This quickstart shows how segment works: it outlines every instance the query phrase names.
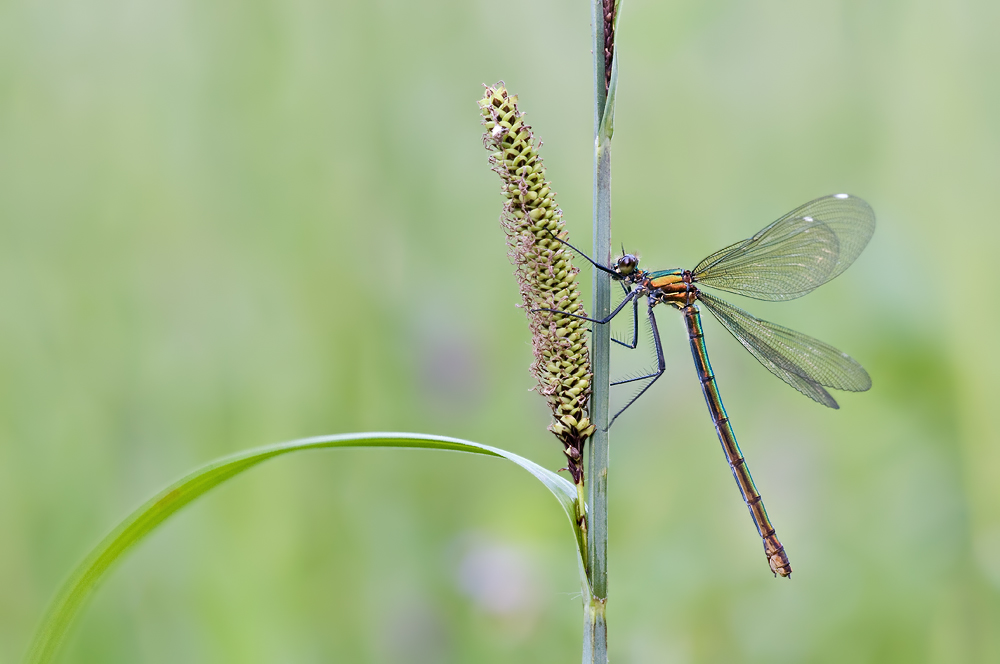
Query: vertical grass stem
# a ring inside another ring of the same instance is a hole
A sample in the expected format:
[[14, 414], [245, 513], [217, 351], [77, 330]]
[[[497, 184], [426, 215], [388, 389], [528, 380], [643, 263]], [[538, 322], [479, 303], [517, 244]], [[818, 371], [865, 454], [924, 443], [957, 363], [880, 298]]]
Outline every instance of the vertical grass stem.
[[[607, 499], [609, 388], [610, 326], [593, 325], [591, 358], [594, 374], [590, 410], [591, 420], [596, 427], [590, 441], [589, 460], [588, 574], [592, 591], [584, 607], [583, 664], [604, 664], [608, 663], [605, 612], [607, 597]], [[607, 6], [614, 10], [613, 0], [592, 0], [592, 44], [594, 59], [594, 117], [595, 139], [593, 197], [593, 253], [596, 260], [606, 265], [610, 263], [611, 254], [610, 233], [610, 140], [602, 137], [602, 122], [607, 101], [608, 73], [606, 33], [614, 23]], [[610, 313], [611, 283], [607, 273], [593, 270], [594, 301], [591, 316], [602, 318]]]

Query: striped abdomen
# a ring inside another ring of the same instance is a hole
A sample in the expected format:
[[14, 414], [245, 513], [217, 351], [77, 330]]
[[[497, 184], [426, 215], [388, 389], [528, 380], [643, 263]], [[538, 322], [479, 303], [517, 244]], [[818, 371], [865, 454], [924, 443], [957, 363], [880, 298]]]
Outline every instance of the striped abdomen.
[[769, 519], [761, 499], [737, 442], [721, 399], [704, 341], [700, 317], [696, 304], [691, 304], [682, 308], [688, 332], [693, 357], [699, 380], [723, 450], [752, 518], [763, 541], [765, 552], [772, 572], [787, 578], [792, 571], [789, 561]]

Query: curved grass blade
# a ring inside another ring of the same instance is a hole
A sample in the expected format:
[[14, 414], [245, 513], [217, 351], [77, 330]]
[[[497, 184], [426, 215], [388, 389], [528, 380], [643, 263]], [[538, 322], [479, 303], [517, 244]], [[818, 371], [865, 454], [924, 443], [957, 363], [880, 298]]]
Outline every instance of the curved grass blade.
[[805, 395], [822, 404], [835, 409], [840, 407], [824, 387], [853, 392], [867, 391], [871, 386], [870, 376], [858, 362], [846, 354], [823, 342], [785, 327], [761, 320], [724, 301], [700, 292], [698, 298], [742, 345], [769, 371]]
[[586, 545], [576, 519], [577, 490], [572, 483], [527, 459], [501, 449], [455, 438], [411, 433], [383, 433], [379, 432], [321, 436], [268, 445], [222, 458], [195, 471], [165, 489], [134, 511], [100, 542], [76, 568], [51, 603], [34, 637], [25, 660], [25, 664], [40, 664], [53, 662], [79, 611], [113, 564], [177, 511], [231, 478], [269, 459], [292, 452], [330, 448], [353, 447], [414, 448], [457, 451], [504, 458], [520, 466], [545, 485], [560, 503], [570, 522], [576, 539], [578, 564], [584, 591], [589, 598], [589, 588], [582, 558]]
[[875, 226], [875, 213], [864, 200], [845, 194], [836, 194], [814, 200], [790, 212], [749, 238], [729, 246], [703, 259], [692, 271], [695, 281], [703, 285], [761, 300], [779, 301], [801, 297], [834, 278], [850, 266], [866, 246], [873, 234]]

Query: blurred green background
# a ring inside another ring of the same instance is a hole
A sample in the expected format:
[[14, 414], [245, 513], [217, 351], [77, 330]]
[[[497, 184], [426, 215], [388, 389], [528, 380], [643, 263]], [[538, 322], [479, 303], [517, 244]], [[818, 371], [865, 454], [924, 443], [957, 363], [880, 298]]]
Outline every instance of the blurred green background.
[[[592, 127], [589, 4], [581, 0], [278, 1], [0, 2], [0, 662], [17, 662], [46, 603], [73, 565], [132, 508], [191, 468], [229, 452], [299, 436], [367, 430], [429, 431], [502, 446], [556, 469], [561, 457], [529, 374], [530, 342], [499, 225], [499, 179], [489, 170], [475, 103], [485, 83], [505, 79], [537, 133], [574, 240], [590, 248]], [[796, 572], [790, 582], [772, 578], [705, 411], [678, 315], [660, 312], [670, 374], [612, 429], [609, 639], [614, 662], [997, 662], [1000, 657], [1000, 451], [991, 412], [1000, 396], [997, 191], [1000, 184], [1000, 5], [994, 2], [757, 2], [625, 0], [619, 38], [621, 72], [614, 152], [614, 236], [652, 267], [688, 266], [814, 197], [846, 190], [871, 202], [880, 224], [868, 249], [845, 275], [806, 298], [785, 304], [733, 302], [844, 349], [868, 367], [875, 387], [829, 412], [778, 382], [706, 315], [709, 347], [733, 423]], [[97, 594], [67, 650], [66, 662], [578, 662], [581, 614], [571, 536], [555, 501], [523, 471], [497, 460], [442, 453], [346, 451], [305, 454], [258, 467], [177, 516], [127, 559]], [[619, 352], [614, 373], [639, 366]]]

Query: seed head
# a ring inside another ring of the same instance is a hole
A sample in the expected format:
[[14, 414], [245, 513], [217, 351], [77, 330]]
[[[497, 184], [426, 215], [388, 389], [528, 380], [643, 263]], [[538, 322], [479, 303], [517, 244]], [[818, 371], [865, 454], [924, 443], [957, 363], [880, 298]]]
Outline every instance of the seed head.
[[530, 370], [537, 380], [537, 389], [546, 398], [555, 419], [548, 429], [561, 439], [575, 482], [582, 482], [582, 444], [594, 431], [587, 412], [591, 389], [592, 373], [587, 343], [585, 321], [539, 309], [553, 309], [582, 316], [586, 315], [576, 278], [579, 271], [572, 263], [573, 251], [557, 239], [567, 237], [561, 211], [555, 204], [555, 193], [545, 177], [545, 170], [530, 126], [523, 122], [523, 114], [517, 109], [517, 97], [509, 94], [502, 81], [493, 86], [487, 86], [484, 96], [479, 102], [486, 131], [483, 138], [485, 147], [491, 151], [490, 164], [502, 181], [501, 191], [507, 199], [499, 219], [507, 237], [508, 254], [514, 266], [531, 332], [534, 357]]

